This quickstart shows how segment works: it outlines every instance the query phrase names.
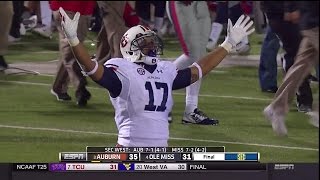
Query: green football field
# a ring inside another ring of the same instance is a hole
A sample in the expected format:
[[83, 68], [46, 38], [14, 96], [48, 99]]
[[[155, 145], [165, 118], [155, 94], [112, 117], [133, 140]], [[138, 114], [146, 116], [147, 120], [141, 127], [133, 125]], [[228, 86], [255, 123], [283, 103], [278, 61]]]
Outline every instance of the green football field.
[[[208, 76], [204, 78], [199, 99], [199, 107], [210, 116], [218, 118], [220, 122], [220, 126], [185, 125], [181, 123], [185, 100], [185, 90], [174, 91], [173, 122], [170, 126], [169, 146], [225, 146], [227, 152], [260, 152], [261, 162], [319, 162], [319, 130], [308, 123], [308, 118], [305, 114], [297, 112], [293, 101], [291, 108], [286, 120], [289, 133], [287, 137], [277, 137], [273, 132], [271, 126], [267, 123], [262, 114], [262, 110], [272, 100], [272, 94], [262, 93], [259, 88], [257, 67], [234, 66], [226, 68], [219, 68]], [[117, 130], [113, 119], [114, 113], [107, 91], [89, 81], [89, 90], [92, 94], [92, 99], [88, 102], [88, 106], [84, 108], [76, 107], [74, 95], [74, 88], [70, 87], [69, 94], [74, 98], [69, 102], [59, 102], [49, 93], [54, 76], [40, 75], [10, 75], [0, 74], [0, 162], [57, 162], [59, 152], [76, 152], [85, 151], [85, 146], [115, 146], [117, 138]], [[24, 37], [21, 42], [11, 45], [7, 59], [9, 63], [20, 62], [44, 62], [57, 59], [58, 53], [58, 46], [55, 39], [49, 41], [30, 34]], [[169, 39], [164, 42], [168, 44], [167, 57], [176, 57], [181, 53], [178, 45]], [[312, 84], [314, 99], [319, 99], [318, 84]], [[252, 53], [258, 53], [258, 43]], [[262, 37], [256, 35], [255, 43]], [[279, 72], [279, 84], [281, 81], [281, 72]], [[94, 47], [90, 47], [90, 52], [94, 52]], [[91, 42], [86, 42], [88, 47]]]

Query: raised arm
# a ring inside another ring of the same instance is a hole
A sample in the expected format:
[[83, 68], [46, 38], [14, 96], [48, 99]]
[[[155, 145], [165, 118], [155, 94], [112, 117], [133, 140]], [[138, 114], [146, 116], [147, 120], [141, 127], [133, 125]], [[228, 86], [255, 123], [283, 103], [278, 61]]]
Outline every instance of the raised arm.
[[255, 29], [252, 27], [253, 23], [249, 16], [241, 15], [233, 27], [231, 20], [229, 19], [228, 18], [227, 35], [224, 42], [217, 48], [213, 51], [209, 53], [191, 66], [191, 83], [195, 82], [196, 81], [207, 74], [213, 69], [224, 59], [227, 54], [233, 50], [236, 46], [245, 36], [249, 35], [254, 32]]
[[81, 68], [84, 75], [90, 76], [94, 81], [99, 81], [102, 77], [104, 73], [104, 67], [97, 62], [98, 61], [93, 61], [91, 60], [87, 50], [84, 46], [79, 40], [77, 36], [77, 32], [78, 22], [80, 17], [80, 13], [78, 11], [75, 15], [73, 19], [70, 19], [69, 17], [64, 10], [60, 6], [59, 10], [62, 17], [61, 25], [65, 34], [66, 37], [72, 49], [77, 61]]

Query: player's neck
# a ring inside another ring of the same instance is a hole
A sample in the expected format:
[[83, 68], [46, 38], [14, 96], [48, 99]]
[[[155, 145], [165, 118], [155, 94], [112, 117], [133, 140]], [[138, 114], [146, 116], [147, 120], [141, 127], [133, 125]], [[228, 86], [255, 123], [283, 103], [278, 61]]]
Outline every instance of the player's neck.
[[153, 73], [155, 70], [157, 66], [157, 64], [153, 65], [149, 65], [142, 62], [138, 63], [136, 64], [138, 64], [148, 71], [148, 72]]

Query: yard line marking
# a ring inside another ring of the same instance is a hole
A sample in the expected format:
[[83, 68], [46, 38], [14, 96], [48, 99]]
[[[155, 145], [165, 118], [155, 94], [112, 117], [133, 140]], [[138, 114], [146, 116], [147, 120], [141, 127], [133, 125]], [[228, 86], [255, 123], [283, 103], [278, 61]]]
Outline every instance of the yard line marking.
[[228, 73], [228, 71], [218, 70], [212, 70], [208, 73], [216, 73], [221, 74]]
[[55, 75], [49, 74], [45, 74], [39, 73], [38, 76], [52, 77], [56, 76]]
[[60, 60], [56, 59], [54, 60], [46, 61], [50, 63], [54, 62], [58, 62]]
[[[249, 143], [241, 142], [223, 141], [213, 140], [197, 139], [185, 138], [171, 137], [168, 139], [172, 140], [183, 141], [205, 142], [214, 143], [229, 144], [240, 145], [255, 146], [272, 148], [276, 148], [289, 149], [298, 150], [315, 151], [319, 151], [319, 149], [314, 148], [302, 147], [286, 146], [267, 144]], [[115, 133], [111, 133], [92, 131], [86, 131], [76, 130], [66, 129], [50, 128], [36, 127], [18, 126], [4, 125], [0, 124], [0, 128], [22, 129], [29, 130], [49, 131], [73, 133], [94, 134], [101, 135], [113, 136], [117, 136], [119, 135]]]
[[[240, 96], [235, 96], [219, 95], [203, 94], [199, 94], [199, 97], [204, 97], [221, 98], [238, 99], [252, 100], [265, 101], [271, 101], [271, 99], [263, 98], [250, 97]], [[6, 83], [6, 82], [19, 84], [30, 85], [47, 86], [52, 86], [51, 84], [41, 83], [28, 82], [20, 81], [12, 81], [0, 80], [0, 84], [2, 82]], [[185, 96], [185, 93], [179, 93], [175, 92], [172, 94], [177, 95], [181, 95]], [[94, 87], [86, 87], [89, 89], [102, 89], [104, 88]]]
[[[233, 96], [219, 95], [203, 94], [199, 94], [200, 97], [216, 97], [223, 98], [238, 99], [254, 100], [269, 101], [272, 99], [260, 98], [251, 97], [239, 96]], [[179, 95], [185, 95], [185, 93], [174, 93], [172, 94]]]

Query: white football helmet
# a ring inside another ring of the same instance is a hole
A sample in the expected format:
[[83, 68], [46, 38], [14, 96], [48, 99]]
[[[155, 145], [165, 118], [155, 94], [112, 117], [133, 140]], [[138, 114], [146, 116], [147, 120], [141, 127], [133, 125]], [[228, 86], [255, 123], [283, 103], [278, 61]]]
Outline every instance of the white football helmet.
[[154, 64], [158, 61], [157, 57], [163, 53], [163, 43], [161, 39], [159, 38], [155, 32], [151, 30], [147, 27], [141, 25], [137, 25], [137, 26], [132, 27], [122, 36], [120, 44], [120, 49], [124, 59], [126, 59], [132, 62], [143, 62], [147, 64]]

